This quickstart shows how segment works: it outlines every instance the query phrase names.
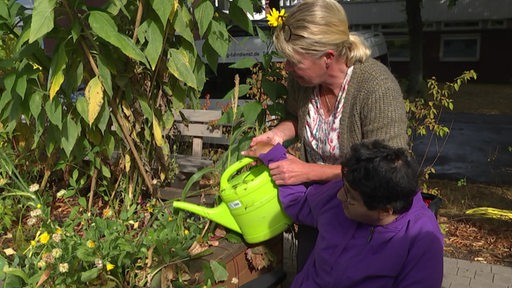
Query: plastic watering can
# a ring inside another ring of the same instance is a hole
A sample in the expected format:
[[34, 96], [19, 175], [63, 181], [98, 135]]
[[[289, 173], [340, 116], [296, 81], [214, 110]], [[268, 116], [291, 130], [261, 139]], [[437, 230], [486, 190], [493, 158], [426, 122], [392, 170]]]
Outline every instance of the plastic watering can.
[[277, 186], [272, 179], [268, 168], [264, 165], [259, 165], [251, 167], [248, 171], [235, 175], [240, 169], [253, 162], [253, 158], [246, 157], [229, 166], [222, 175], [220, 181], [220, 195], [222, 202], [217, 206], [212, 208], [181, 201], [173, 201], [173, 207], [189, 211], [207, 218], [228, 228], [242, 234], [247, 243], [258, 243], [269, 239], [284, 231], [292, 222], [282, 209], [279, 199]]

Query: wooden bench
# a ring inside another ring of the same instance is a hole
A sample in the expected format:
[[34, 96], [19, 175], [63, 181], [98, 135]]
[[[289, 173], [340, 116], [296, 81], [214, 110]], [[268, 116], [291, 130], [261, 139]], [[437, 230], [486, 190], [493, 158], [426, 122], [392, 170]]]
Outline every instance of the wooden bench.
[[174, 134], [178, 135], [191, 137], [191, 144], [192, 149], [190, 154], [175, 154], [174, 156], [178, 165], [179, 172], [173, 184], [169, 187], [160, 188], [158, 193], [160, 198], [169, 199], [173, 199], [177, 197], [188, 180], [191, 175], [204, 168], [213, 165], [213, 161], [202, 156], [203, 148], [203, 143], [205, 143], [205, 139], [223, 139], [222, 126], [215, 125], [215, 121], [219, 120], [222, 114], [221, 110], [204, 110], [182, 109], [178, 111], [173, 109], [174, 121], [176, 130]]
[[192, 137], [192, 150], [191, 155], [176, 154], [176, 158], [180, 172], [194, 173], [203, 168], [211, 165], [214, 163], [209, 159], [202, 157], [203, 146], [204, 138], [222, 138], [222, 128], [214, 123], [221, 118], [221, 110], [201, 110], [183, 109], [179, 111], [173, 111], [175, 125], [180, 135]]

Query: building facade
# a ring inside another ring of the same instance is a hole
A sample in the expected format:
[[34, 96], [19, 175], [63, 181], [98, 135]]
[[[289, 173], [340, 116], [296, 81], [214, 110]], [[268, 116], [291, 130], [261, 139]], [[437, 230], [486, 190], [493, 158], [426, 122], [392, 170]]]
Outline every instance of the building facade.
[[[478, 81], [489, 83], [512, 83], [512, 0], [458, 0], [454, 7], [449, 8], [446, 0], [423, 0], [422, 10], [423, 28], [423, 49], [424, 77], [429, 78], [434, 76], [441, 80], [449, 81], [466, 71], [472, 69], [478, 74]], [[388, 48], [391, 71], [400, 78], [406, 78], [408, 73], [409, 57], [409, 44], [405, 10], [405, 0], [380, 0], [366, 1], [340, 1], [346, 11], [352, 30], [369, 30], [382, 32], [385, 36]]]

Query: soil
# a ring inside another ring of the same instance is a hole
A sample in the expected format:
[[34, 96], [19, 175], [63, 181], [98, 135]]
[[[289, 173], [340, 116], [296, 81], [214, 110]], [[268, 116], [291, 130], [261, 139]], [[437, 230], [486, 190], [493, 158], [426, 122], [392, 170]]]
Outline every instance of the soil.
[[443, 200], [442, 206], [439, 211], [438, 220], [445, 237], [445, 256], [453, 258], [492, 264], [497, 264], [512, 267], [512, 219], [506, 220], [489, 218], [470, 215], [465, 213], [468, 209], [479, 207], [491, 207], [508, 210], [512, 210], [512, 187], [495, 186], [486, 184], [471, 183], [463, 185], [454, 181], [430, 179], [430, 186], [439, 188], [439, 195]]

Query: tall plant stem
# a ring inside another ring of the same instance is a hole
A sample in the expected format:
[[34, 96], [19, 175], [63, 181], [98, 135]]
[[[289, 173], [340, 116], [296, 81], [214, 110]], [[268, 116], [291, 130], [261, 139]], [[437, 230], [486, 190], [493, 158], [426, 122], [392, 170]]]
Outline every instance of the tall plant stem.
[[96, 188], [97, 178], [98, 173], [98, 169], [96, 168], [94, 168], [94, 169], [91, 181], [91, 185], [89, 194], [88, 209], [88, 214], [90, 214], [92, 209], [93, 202], [94, 196], [94, 192]]
[[[123, 89], [119, 87], [119, 89], [116, 96], [111, 99], [109, 104], [111, 111], [119, 125], [121, 129], [123, 136], [128, 144], [137, 164], [139, 170], [142, 175], [147, 186], [152, 196], [154, 191], [150, 177], [146, 172], [142, 161], [137, 151], [132, 138], [130, 136], [128, 129], [125, 124], [126, 122], [122, 116], [117, 108], [117, 104], [115, 103], [114, 99], [118, 99], [120, 95], [123, 91]], [[92, 55], [84, 42], [81, 40], [80, 42], [82, 46], [92, 68], [96, 76], [99, 76], [99, 71], [97, 66]]]

